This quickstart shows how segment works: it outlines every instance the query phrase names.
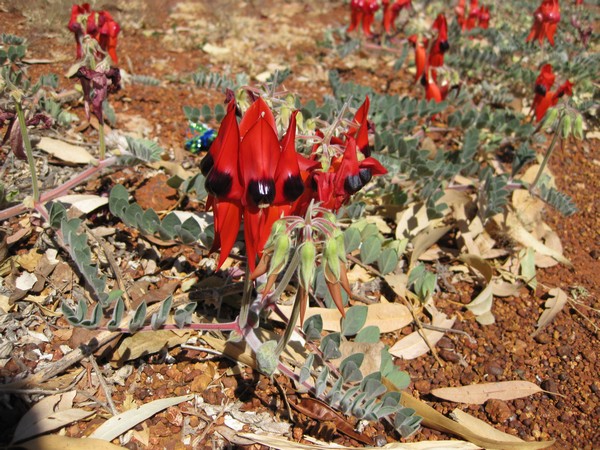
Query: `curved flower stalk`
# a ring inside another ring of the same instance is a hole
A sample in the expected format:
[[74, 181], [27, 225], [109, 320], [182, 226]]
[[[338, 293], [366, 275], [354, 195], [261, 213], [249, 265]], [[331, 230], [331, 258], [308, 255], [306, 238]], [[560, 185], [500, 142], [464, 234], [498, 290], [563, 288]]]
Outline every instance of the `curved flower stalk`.
[[538, 8], [534, 11], [534, 22], [531, 31], [526, 39], [526, 43], [532, 40], [537, 40], [542, 46], [545, 37], [553, 47], [554, 45], [554, 38], [560, 18], [560, 6], [558, 0], [542, 0], [542, 2]]
[[383, 28], [387, 34], [391, 34], [396, 31], [395, 23], [402, 9], [408, 9], [412, 8], [412, 0], [395, 0], [390, 5], [390, 0], [382, 0], [383, 10]]
[[67, 28], [74, 33], [76, 44], [76, 55], [78, 60], [83, 57], [83, 50], [82, 46], [83, 40], [86, 35], [94, 39], [98, 42], [100, 49], [109, 55], [115, 64], [118, 64], [118, 59], [116, 51], [117, 43], [117, 38], [120, 31], [120, 26], [112, 17], [110, 13], [106, 11], [93, 11], [88, 3], [81, 4], [72, 6], [71, 17]]
[[375, 12], [380, 8], [377, 0], [351, 0], [350, 4], [351, 12], [351, 22], [347, 30], [348, 34], [362, 25], [362, 30], [366, 37], [372, 37], [373, 35], [371, 28], [373, 24], [375, 16]]

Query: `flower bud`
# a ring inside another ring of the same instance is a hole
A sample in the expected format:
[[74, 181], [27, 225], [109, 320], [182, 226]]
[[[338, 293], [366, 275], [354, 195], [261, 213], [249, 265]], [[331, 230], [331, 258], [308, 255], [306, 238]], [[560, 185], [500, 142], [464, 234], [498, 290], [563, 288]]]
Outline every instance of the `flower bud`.
[[556, 108], [552, 108], [547, 111], [543, 125], [543, 128], [548, 128], [552, 127], [558, 116], [558, 111]]
[[338, 252], [337, 252], [339, 260], [345, 263], [346, 261], [346, 255], [344, 239], [344, 235], [340, 229], [336, 228], [333, 234], [333, 238], [336, 240], [338, 248], [337, 247]]
[[572, 121], [571, 116], [567, 114], [567, 115], [564, 116], [562, 126], [562, 135], [564, 139], [568, 138], [571, 133], [572, 129]]
[[288, 261], [289, 256], [289, 252], [291, 244], [291, 240], [287, 234], [279, 234], [279, 236], [275, 238], [273, 253], [271, 258], [269, 270], [267, 275], [277, 274], [281, 272], [285, 267]]
[[583, 118], [581, 114], [578, 114], [575, 119], [575, 121], [573, 127], [573, 133], [576, 139], [583, 140], [584, 137], [583, 132]]
[[324, 272], [327, 281], [335, 283], [339, 280], [340, 276], [340, 263], [338, 251], [338, 243], [336, 239], [329, 239], [325, 244], [323, 252], [323, 256]]
[[281, 234], [286, 232], [287, 222], [283, 219], [279, 219], [273, 223], [270, 234], [264, 247], [264, 251], [268, 251], [272, 249], [275, 241]]
[[315, 262], [316, 252], [315, 244], [311, 241], [305, 241], [300, 248], [299, 282], [307, 293], [314, 277], [316, 261]]

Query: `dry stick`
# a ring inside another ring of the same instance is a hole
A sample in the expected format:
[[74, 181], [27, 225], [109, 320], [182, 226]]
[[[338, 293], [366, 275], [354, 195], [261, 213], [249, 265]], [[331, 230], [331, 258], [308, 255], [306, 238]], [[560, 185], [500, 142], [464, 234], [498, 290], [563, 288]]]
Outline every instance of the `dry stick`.
[[445, 366], [439, 357], [439, 356], [436, 348], [430, 342], [424, 330], [424, 326], [416, 314], [415, 311], [416, 308], [405, 298], [401, 297], [405, 304], [409, 310], [417, 326], [418, 330], [417, 330], [422, 339], [423, 339], [431, 351], [434, 357], [441, 367]]
[[109, 408], [109, 410], [113, 416], [120, 414], [116, 407], [112, 399], [112, 392], [110, 388], [106, 382], [102, 373], [93, 354], [90, 354], [87, 359], [89, 360], [92, 365], [98, 377], [99, 382], [105, 394]]
[[83, 227], [101, 247], [109, 264], [110, 265], [120, 290], [123, 292], [125, 306], [128, 310], [132, 308], [132, 303], [131, 299], [128, 294], [125, 284], [116, 261], [112, 252], [104, 240], [98, 236], [84, 223], [82, 223]]

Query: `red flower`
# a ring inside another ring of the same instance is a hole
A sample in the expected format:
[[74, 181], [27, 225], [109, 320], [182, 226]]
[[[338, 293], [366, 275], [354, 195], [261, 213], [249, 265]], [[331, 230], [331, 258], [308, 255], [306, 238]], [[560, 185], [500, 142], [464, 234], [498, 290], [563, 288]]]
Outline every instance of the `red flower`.
[[542, 2], [534, 13], [534, 22], [531, 30], [526, 40], [528, 42], [536, 38], [540, 44], [543, 44], [544, 37], [547, 38], [551, 45], [554, 45], [554, 37], [560, 18], [560, 6], [558, 0], [542, 0]]
[[550, 91], [546, 92], [545, 96], [540, 100], [535, 109], [536, 122], [540, 122], [544, 116], [547, 110], [552, 106], [556, 106], [559, 100], [565, 95], [572, 96], [572, 88], [573, 84], [568, 80], [558, 88], [556, 92], [552, 92]]
[[478, 24], [479, 28], [484, 29], [488, 29], [489, 27], [490, 15], [489, 10], [486, 6], [482, 6], [480, 10], [479, 16], [479, 20]]
[[418, 38], [417, 35], [412, 35], [408, 37], [409, 43], [414, 46], [415, 52], [415, 68], [416, 66], [415, 83], [419, 80], [424, 73], [427, 59], [426, 50], [425, 46], [427, 43], [424, 45], [418, 42]]
[[535, 82], [534, 93], [535, 91], [534, 98], [532, 105], [532, 110], [535, 111], [537, 107], [544, 98], [553, 85], [555, 80], [555, 76], [553, 72], [552, 66], [550, 64], [546, 64], [540, 68], [540, 73]]
[[383, 26], [386, 33], [391, 34], [395, 29], [395, 22], [399, 14], [402, 9], [412, 7], [411, 0], [395, 0], [393, 4], [390, 7], [390, 0], [382, 0], [383, 8]]
[[371, 37], [373, 34], [371, 30], [371, 27], [374, 21], [374, 16], [379, 7], [377, 0], [351, 0], [350, 4], [351, 12], [351, 23], [346, 32], [351, 32], [357, 28], [362, 23], [363, 32], [367, 37]]
[[471, 0], [469, 9], [469, 13], [468, 17], [466, 21], [466, 29], [469, 30], [475, 28], [477, 22], [478, 22], [480, 14], [480, 9], [478, 5], [478, 0]]
[[[120, 26], [107, 11], [93, 11], [88, 3], [81, 4], [72, 6], [71, 17], [67, 28], [74, 33], [76, 41], [76, 55], [79, 60], [82, 56], [82, 43], [84, 35], [88, 35], [97, 41], [101, 49], [109, 54], [116, 65], [118, 62], [116, 51], [118, 33], [120, 32]], [[85, 31], [82, 25], [85, 23]]]
[[447, 20], [443, 14], [439, 14], [431, 27], [439, 32], [431, 47], [428, 60], [429, 67], [441, 67], [444, 63], [444, 54], [449, 50]]

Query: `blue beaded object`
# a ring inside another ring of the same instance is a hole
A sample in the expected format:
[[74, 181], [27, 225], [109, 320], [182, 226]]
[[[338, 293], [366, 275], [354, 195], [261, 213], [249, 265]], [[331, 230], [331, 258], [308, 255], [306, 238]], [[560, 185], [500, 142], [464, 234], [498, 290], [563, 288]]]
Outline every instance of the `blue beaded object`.
[[208, 151], [217, 134], [216, 132], [205, 124], [200, 122], [188, 121], [188, 129], [186, 135], [185, 149], [195, 154], [199, 153], [201, 151]]

